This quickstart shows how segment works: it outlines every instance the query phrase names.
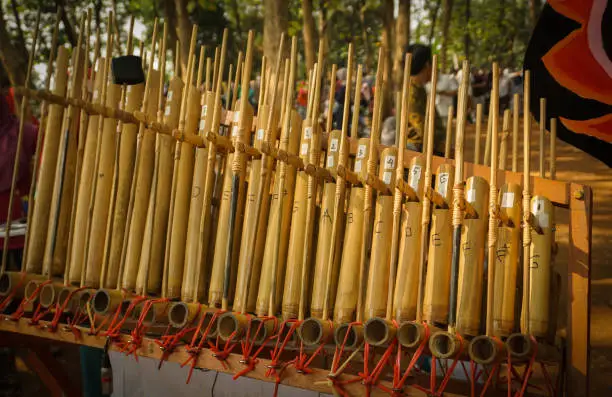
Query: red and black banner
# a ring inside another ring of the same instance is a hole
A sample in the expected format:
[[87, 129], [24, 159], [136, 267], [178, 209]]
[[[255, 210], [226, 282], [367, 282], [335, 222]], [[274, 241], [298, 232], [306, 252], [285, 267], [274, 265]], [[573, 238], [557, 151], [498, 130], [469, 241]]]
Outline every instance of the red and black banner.
[[558, 134], [559, 138], [583, 150], [612, 167], [612, 0], [549, 0], [543, 9], [539, 20], [533, 32], [525, 57], [524, 68], [531, 71], [531, 112], [538, 120], [539, 116], [539, 98], [545, 97], [547, 101], [547, 124], [551, 118], [558, 118]]

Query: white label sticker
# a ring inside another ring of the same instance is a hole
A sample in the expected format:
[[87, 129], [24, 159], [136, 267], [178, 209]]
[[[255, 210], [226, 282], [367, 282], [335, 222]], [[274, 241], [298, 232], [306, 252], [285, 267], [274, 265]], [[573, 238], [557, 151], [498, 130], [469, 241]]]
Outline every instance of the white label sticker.
[[339, 143], [338, 144], [338, 139], [332, 139], [330, 143], [329, 151], [331, 152], [335, 152], [338, 151], [338, 147]]
[[205, 120], [200, 120], [199, 126], [199, 130], [203, 130], [205, 126]]
[[128, 85], [126, 91], [127, 94], [130, 94], [132, 90], [132, 85]]
[[442, 173], [439, 175], [438, 184], [438, 191], [442, 196], [446, 197], [448, 190], [448, 184], [449, 174], [447, 173]]
[[540, 227], [545, 228], [549, 227], [549, 217], [547, 213], [541, 212], [543, 213], [538, 214], [538, 222]]
[[392, 172], [390, 171], [385, 171], [383, 175], [383, 179], [384, 183], [389, 184], [391, 183], [392, 176]]
[[233, 119], [234, 122], [238, 122], [240, 118], [240, 113], [241, 112], [238, 111], [234, 112]]
[[264, 129], [258, 129], [257, 131], [257, 135], [256, 135], [258, 140], [263, 140], [264, 138]]
[[168, 93], [167, 98], [168, 101], [172, 100], [173, 95], [173, 91], [171, 89]]
[[503, 208], [510, 208], [513, 206], [514, 198], [514, 193], [512, 192], [505, 192], [504, 194], [503, 192], [501, 206]]
[[239, 136], [239, 130], [240, 132], [239, 126], [235, 125], [232, 127], [232, 131], [231, 136], [234, 137]]
[[94, 90], [93, 95], [93, 99], [91, 100], [96, 101], [97, 101], [99, 96], [99, 92], [96, 88], [96, 90]]
[[357, 172], [361, 172], [362, 166], [362, 161], [360, 160], [356, 160], [354, 166], [354, 171]]
[[309, 148], [309, 144], [307, 143], [303, 143], [301, 146], [300, 154], [303, 155], [307, 155], [308, 153]]
[[385, 169], [389, 169], [393, 170], [395, 167], [395, 156], [391, 155], [387, 155], [385, 159], [384, 166]]
[[356, 158], [359, 159], [364, 158], [366, 154], [366, 145], [359, 145], [358, 148]]
[[330, 156], [327, 156], [326, 166], [329, 167], [333, 167], [334, 165], [334, 159], [333, 155], [328, 155]]
[[418, 188], [421, 176], [422, 168], [420, 165], [414, 165], [410, 172], [409, 185], [416, 191]]
[[169, 103], [166, 107], [164, 115], [167, 116], [169, 116], [171, 111], [171, 107]]
[[201, 117], [205, 117], [207, 114], [207, 105], [204, 105], [202, 108], [201, 113]]
[[467, 193], [467, 201], [471, 203], [475, 201], [475, 198], [476, 194], [475, 189], [469, 189]]
[[312, 127], [305, 127], [304, 132], [304, 139], [311, 139], [312, 137]]

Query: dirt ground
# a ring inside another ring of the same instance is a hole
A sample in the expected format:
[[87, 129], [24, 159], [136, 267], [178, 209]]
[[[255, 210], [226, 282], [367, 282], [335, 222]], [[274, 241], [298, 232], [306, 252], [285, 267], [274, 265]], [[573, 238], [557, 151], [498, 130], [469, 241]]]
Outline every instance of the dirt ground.
[[[557, 139], [557, 180], [590, 185], [593, 191], [592, 253], [591, 320], [591, 395], [596, 396], [610, 395], [612, 391], [612, 321], [612, 237], [612, 169], [585, 153]], [[556, 212], [558, 252], [555, 265], [562, 275], [567, 274], [566, 268], [568, 255], [568, 229], [569, 211], [559, 208]], [[539, 128], [534, 124], [532, 133], [531, 172], [539, 172]], [[474, 158], [474, 129], [471, 125], [466, 132], [466, 159], [471, 162]], [[518, 147], [518, 171], [523, 171], [523, 162], [522, 127]], [[545, 138], [545, 157], [548, 161], [550, 150], [550, 138], [548, 133]], [[564, 317], [565, 301], [560, 303], [560, 315]], [[484, 137], [481, 141], [481, 153], [484, 153]], [[548, 171], [549, 163], [547, 160], [545, 167], [547, 171], [546, 176], [551, 177]], [[508, 140], [508, 153], [511, 154], [511, 141]], [[562, 277], [565, 289], [567, 277]], [[561, 318], [561, 325], [565, 324], [565, 319]]]

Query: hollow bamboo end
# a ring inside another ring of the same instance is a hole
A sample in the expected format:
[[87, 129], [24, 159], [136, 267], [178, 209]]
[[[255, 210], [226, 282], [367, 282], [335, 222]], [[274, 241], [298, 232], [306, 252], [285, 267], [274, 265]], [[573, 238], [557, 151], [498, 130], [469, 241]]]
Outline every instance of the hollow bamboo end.
[[461, 345], [459, 339], [456, 334], [451, 333], [447, 332], [440, 332], [430, 336], [429, 343], [429, 347], [432, 354], [437, 358], [443, 359], [447, 359], [455, 357], [460, 351]]
[[92, 298], [95, 291], [91, 290], [83, 290], [78, 294], [77, 299], [77, 305], [78, 309], [85, 313], [87, 313], [87, 305], [90, 301]]
[[408, 321], [401, 323], [397, 330], [397, 337], [398, 341], [403, 347], [411, 349], [416, 348], [425, 340], [426, 336], [426, 332], [425, 327], [423, 324], [413, 321]]
[[4, 272], [0, 277], [0, 297], [8, 296], [11, 292], [15, 291], [15, 298], [20, 298], [24, 297], [25, 293], [25, 286], [31, 281], [35, 280], [39, 282], [46, 279], [44, 276], [36, 274], [26, 274], [24, 277], [24, 273], [14, 272]]
[[[39, 280], [30, 280], [25, 284], [24, 291], [24, 296], [27, 297], [31, 297], [39, 286], [40, 282]], [[38, 301], [40, 294], [40, 290], [38, 296], [33, 296], [33, 301]]]
[[334, 339], [335, 343], [339, 346], [343, 344], [346, 338], [345, 348], [350, 349], [355, 349], [361, 344], [364, 339], [364, 333], [362, 325], [353, 325], [349, 327], [349, 323], [344, 323], [335, 328], [334, 335]]
[[124, 294], [119, 291], [115, 290], [105, 289], [100, 289], [93, 294], [92, 302], [92, 306], [95, 313], [102, 315], [106, 315], [111, 313], [115, 311], [119, 305], [121, 305], [125, 298]]
[[249, 338], [257, 344], [262, 344], [273, 334], [275, 330], [275, 326], [274, 321], [264, 319], [260, 318], [253, 318], [248, 326], [249, 328]]
[[520, 333], [510, 334], [506, 340], [505, 345], [513, 360], [527, 360], [531, 355], [535, 347], [533, 342], [529, 335]]
[[47, 308], [53, 305], [57, 301], [57, 297], [59, 293], [62, 288], [61, 284], [57, 284], [49, 283], [51, 284], [46, 284], [40, 289], [39, 296], [39, 302], [42, 307]]
[[324, 321], [317, 318], [312, 317], [303, 321], [298, 328], [297, 331], [299, 338], [306, 346], [317, 345], [327, 340], [330, 335], [334, 332], [331, 325], [328, 321]]
[[218, 317], [217, 322], [217, 332], [219, 337], [223, 340], [228, 340], [231, 338], [234, 340], [239, 340], [245, 333], [249, 323], [247, 316], [237, 313], [227, 312]]
[[72, 292], [77, 288], [72, 286], [68, 286], [61, 289], [57, 295], [57, 303], [62, 307], [66, 301], [70, 296], [70, 300], [66, 304], [63, 311], [66, 313], [71, 313], [75, 311], [78, 307], [77, 296]]
[[471, 359], [475, 362], [482, 365], [489, 365], [501, 359], [505, 352], [505, 345], [498, 339], [485, 335], [481, 335], [474, 338], [470, 343], [468, 347], [468, 352]]
[[201, 306], [196, 304], [192, 304], [183, 302], [173, 302], [170, 306], [168, 310], [168, 320], [170, 325], [176, 328], [181, 328], [193, 322], [196, 318], [201, 310]]
[[[142, 318], [143, 323], [150, 325], [155, 324], [168, 324], [168, 316], [169, 304], [165, 302], [159, 302], [152, 305], [146, 313], [143, 319]], [[134, 308], [131, 314], [130, 318], [135, 321], [139, 321], [141, 318], [145, 308], [145, 302], [139, 302]], [[130, 300], [124, 300], [122, 304], [123, 305]]]
[[393, 325], [393, 324], [385, 319], [377, 317], [374, 317], [367, 321], [364, 326], [364, 338], [367, 343], [373, 346], [382, 346], [387, 344], [395, 337], [397, 329]]

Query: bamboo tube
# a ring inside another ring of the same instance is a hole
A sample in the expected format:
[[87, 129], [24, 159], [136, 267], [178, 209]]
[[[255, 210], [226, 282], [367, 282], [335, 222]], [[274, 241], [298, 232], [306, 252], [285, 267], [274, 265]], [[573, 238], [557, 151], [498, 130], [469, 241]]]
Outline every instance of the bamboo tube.
[[[204, 184], [206, 183], [206, 171], [208, 155], [208, 148], [195, 148], [195, 155], [193, 177], [191, 191], [192, 192], [189, 204], [189, 217], [187, 223], [187, 228], [185, 252], [185, 262], [183, 274], [183, 283], [181, 293], [182, 301], [197, 301], [197, 293], [196, 288], [199, 281], [196, 274], [199, 261], [198, 252], [200, 218], [202, 214]], [[199, 135], [205, 137], [206, 128], [210, 129], [212, 123], [213, 111], [208, 115], [208, 108], [214, 109], [214, 94], [211, 92], [204, 92], [201, 97], [200, 102], [202, 109], [200, 113], [200, 120], [198, 128]], [[197, 78], [196, 87], [200, 87], [202, 80], [202, 71], [204, 63], [204, 47], [200, 47], [200, 54]]]
[[[269, 226], [266, 235], [266, 240], [256, 306], [257, 316], [274, 315], [280, 310], [276, 297], [282, 296], [282, 288], [285, 275], [285, 266], [287, 257], [288, 239], [284, 238], [281, 231], [290, 229], [297, 171], [295, 167], [278, 160], [272, 190], [268, 222]], [[281, 125], [280, 149], [293, 153], [298, 153], [299, 149], [302, 126], [302, 118], [292, 109], [290, 99], [288, 104], [287, 97], [292, 98], [293, 94], [292, 88], [289, 84], [290, 72], [290, 61], [286, 61], [284, 69], [283, 92], [279, 110], [282, 118]], [[285, 106], [289, 106], [289, 111], [282, 111]], [[270, 290], [274, 284], [275, 291]]]
[[[131, 186], [133, 181], [135, 165], [137, 139], [139, 126], [133, 123], [123, 123], [119, 140], [119, 144], [117, 180], [115, 205], [111, 231], [109, 231], [110, 243], [105, 276], [102, 282], [102, 288], [115, 288], [120, 277], [118, 273], [121, 262], [121, 254], [125, 233]], [[141, 108], [144, 95], [144, 83], [127, 86], [127, 99], [125, 107], [126, 111], [132, 113]]]
[[526, 70], [524, 74], [523, 116], [523, 190], [522, 194], [523, 202], [522, 211], [523, 209], [523, 233], [522, 237], [523, 249], [523, 254], [522, 258], [523, 264], [523, 293], [521, 317], [521, 332], [524, 334], [529, 334], [529, 323], [527, 320], [530, 315], [530, 275], [531, 269], [529, 261], [531, 241], [532, 237], [530, 223], [531, 202], [530, 159], [531, 124], [530, 107], [530, 98], [531, 92], [530, 85], [531, 81], [530, 76], [530, 71]]
[[[427, 120], [427, 149], [424, 153], [426, 154], [426, 162], [423, 188], [425, 193], [429, 191], [431, 180], [431, 166], [433, 154], [435, 111], [435, 97], [438, 71], [437, 66], [437, 58], [434, 54], [432, 61], [431, 94], [429, 98]], [[427, 233], [423, 233], [428, 229], [430, 220], [430, 199], [427, 194], [423, 194], [422, 202], [421, 225], [421, 249], [419, 261], [419, 277], [416, 321], [422, 321], [425, 276], [425, 252], [427, 245]]]
[[[43, 146], [38, 179], [36, 189], [36, 200], [40, 203], [50, 203], [52, 198], [56, 167], [59, 149], [64, 108], [57, 104], [50, 104], [45, 133], [45, 141]], [[29, 273], [41, 273], [42, 269], [50, 211], [50, 205], [34, 206], [31, 223], [29, 226], [30, 232], [29, 245], [27, 249], [27, 261], [24, 269]], [[66, 96], [68, 57], [68, 50], [62, 46], [58, 48], [56, 62], [56, 71], [52, 93], [61, 96]]]
[[[302, 269], [304, 262], [304, 251], [305, 241], [308, 236], [306, 231], [307, 227], [308, 191], [308, 183], [309, 177], [304, 171], [300, 171], [297, 175], [293, 204], [292, 219], [289, 240], [282, 304], [282, 316], [285, 320], [299, 317]], [[302, 125], [302, 136], [300, 142], [299, 156], [305, 163], [311, 160], [318, 160], [309, 156], [312, 149], [318, 142], [313, 141], [313, 137], [318, 136], [319, 124], [313, 122], [314, 118], [312, 114], [316, 113], [313, 109], [318, 109], [317, 86], [320, 94], [320, 76], [315, 70], [313, 81], [315, 87], [314, 92], [309, 90], [309, 95], [313, 95], [313, 103], [309, 108], [307, 116]], [[314, 197], [314, 182], [311, 182], [311, 197]], [[306, 293], [306, 287], [303, 292]]]
[[[100, 115], [92, 114], [88, 117], [87, 124], [87, 131], [85, 137], [83, 160], [83, 164], [81, 170], [80, 181], [77, 192], [72, 241], [69, 268], [69, 279], [70, 283], [80, 283], [85, 260], [86, 253], [85, 249], [87, 234], [85, 231], [87, 227], [88, 217], [88, 213], [90, 205], [91, 193], [94, 180], [94, 173], [96, 150], [98, 143], [98, 133], [97, 129]], [[98, 71], [96, 72], [93, 92], [92, 103], [100, 105], [100, 93], [102, 89], [104, 70], [106, 63], [105, 58], [98, 58]]]
[[[358, 185], [351, 188], [346, 218], [343, 250], [338, 285], [338, 289], [336, 293], [336, 302], [334, 306], [334, 322], [339, 323], [346, 323], [354, 320], [358, 298], [359, 268], [361, 250], [355, 249], [363, 244], [364, 206], [364, 186]], [[369, 152], [369, 138], [360, 138], [358, 142], [358, 146], [354, 168], [355, 172], [365, 176], [367, 168], [363, 163], [367, 163]]]
[[[70, 220], [66, 262], [63, 278], [64, 284], [68, 289], [65, 295], [61, 295], [62, 289], [58, 294], [58, 298], [64, 298], [57, 303], [63, 303], [72, 289], [70, 286], [70, 270], [72, 250], [72, 242], [76, 233], [74, 229], [75, 224], [77, 203], [79, 187], [81, 182], [81, 174], [83, 166], [86, 137], [89, 116], [84, 109], [80, 109], [79, 118], [78, 136], [77, 143], [76, 166], [72, 197], [72, 207], [70, 213]], [[90, 71], [89, 55], [91, 24], [91, 12], [88, 11], [85, 37], [84, 60], [84, 64], [82, 78], [81, 100], [84, 102], [91, 102], [89, 94], [89, 87], [93, 87], [94, 83], [94, 76], [93, 63]], [[99, 47], [99, 32], [97, 30], [95, 47]], [[35, 185], [34, 182], [36, 172], [35, 170], [32, 182], [32, 189]], [[41, 148], [37, 147], [37, 152], [35, 157], [36, 159]], [[26, 247], [28, 237], [26, 235]], [[33, 204], [30, 201], [31, 209]], [[55, 31], [53, 35], [58, 35]], [[55, 42], [58, 37], [54, 37]], [[36, 143], [40, 146], [40, 141]], [[30, 216], [30, 210], [27, 215]]]
[[518, 172], [518, 159], [517, 155], [519, 134], [520, 98], [518, 93], [515, 93], [513, 97], [513, 109], [512, 114], [513, 118], [512, 139], [512, 172]]
[[491, 122], [493, 121], [492, 116], [492, 104], [490, 103], [488, 114], [487, 131], [483, 164], [489, 166], [490, 164], [490, 159], [491, 139], [491, 135], [493, 131], [497, 131], [497, 127]]
[[[204, 294], [205, 288], [204, 282], [205, 278], [208, 274], [207, 263], [210, 262], [206, 259], [214, 253], [209, 251], [209, 241], [213, 241], [217, 239], [213, 237], [217, 227], [214, 223], [213, 211], [210, 210], [212, 201], [212, 197], [215, 192], [221, 178], [220, 174], [215, 180], [215, 164], [217, 157], [216, 146], [215, 141], [209, 139], [208, 147], [206, 173], [203, 196], [203, 203], [202, 207], [204, 208], [199, 225], [200, 244], [199, 245], [195, 279], [198, 284], [195, 289], [199, 295]], [[218, 76], [214, 73], [213, 85], [215, 93], [211, 124], [210, 129], [205, 131], [207, 138], [220, 131], [220, 123], [222, 115], [221, 98], [221, 91], [222, 73], [218, 73]], [[223, 35], [220, 60], [218, 56], [218, 48], [215, 52], [215, 68], [217, 65], [217, 60], [219, 60], [219, 69], [223, 69], [225, 62], [228, 32], [225, 28]], [[204, 116], [208, 115], [208, 107], [201, 109]], [[221, 164], [218, 164], [219, 172], [223, 168]]]
[[457, 309], [457, 320], [456, 329], [459, 334], [478, 335], [480, 327], [483, 284], [483, 277], [484, 255], [487, 221], [488, 189], [488, 183], [482, 177], [469, 177], [466, 183], [466, 201], [474, 210], [477, 216], [473, 218], [464, 218], [461, 236], [461, 248], [459, 262]]
[[[197, 148], [195, 157], [194, 172], [187, 230], [187, 238], [185, 252], [185, 261], [182, 284], [181, 296], [181, 300], [185, 302], [191, 301], [195, 303], [199, 300], [202, 295], [204, 284], [196, 274], [199, 266], [199, 226], [203, 215], [203, 211], [209, 211], [203, 208], [209, 152], [209, 147], [205, 148]], [[213, 119], [215, 97], [213, 91], [205, 91], [202, 96], [201, 102], [202, 108], [200, 116], [199, 132], [199, 136], [205, 137], [207, 131], [211, 130]], [[207, 109], [211, 109], [210, 113]]]
[[495, 249], [495, 306], [493, 330], [494, 335], [500, 337], [507, 337], [513, 332], [515, 323], [515, 303], [520, 244], [521, 201], [520, 203], [521, 188], [519, 184], [510, 183], [502, 186], [497, 199], [501, 219], [505, 219], [498, 228], [498, 237]]
[[[126, 226], [129, 231], [123, 243], [121, 265], [121, 288], [131, 291], [135, 290], [142, 246], [144, 240], [149, 198], [152, 193], [151, 189], [153, 176], [155, 157], [154, 153], [155, 149], [156, 133], [145, 126], [142, 122], [139, 127], [139, 134], [137, 140], [137, 150], [135, 164], [136, 169], [130, 193], [130, 201], [128, 205], [128, 212]], [[153, 119], [156, 115], [159, 104], [150, 99], [158, 98], [159, 92], [162, 88], [159, 84], [160, 79], [159, 72], [153, 69], [153, 61], [148, 67], [144, 98], [141, 111]], [[154, 27], [153, 43], [155, 43], [157, 31], [157, 20], [155, 20]]]
[[475, 138], [475, 145], [474, 164], [480, 164], [480, 158], [481, 136], [482, 120], [483, 104], [476, 104], [476, 115]]
[[[348, 159], [348, 155], [346, 146], [349, 127], [349, 120], [351, 92], [350, 87], [353, 71], [353, 46], [349, 43], [347, 66], [347, 71], [342, 126], [342, 130], [331, 131], [331, 100], [330, 102], [328, 118], [328, 148], [324, 166], [332, 173], [336, 175], [336, 180], [332, 182], [324, 182], [321, 201], [320, 218], [318, 226], [318, 237], [314, 273], [324, 277], [313, 277], [311, 308], [311, 316], [325, 322], [329, 315], [329, 308], [335, 301], [339, 271], [340, 247], [341, 238], [340, 227], [344, 213], [345, 197], [345, 179], [337, 174], [336, 170], [339, 164], [346, 166]], [[331, 84], [335, 84], [335, 76], [331, 75]], [[320, 323], [319, 328], [323, 331], [324, 324]], [[330, 87], [330, 94], [334, 91]]]
[[540, 107], [539, 130], [539, 173], [541, 178], [546, 178], [545, 161], [545, 145], [546, 123], [546, 98], [540, 98]]
[[[268, 196], [264, 200], [264, 193], [269, 193], [270, 187], [270, 175], [272, 171], [273, 159], [262, 152], [262, 158], [251, 160], [251, 171], [247, 194], [247, 200], [240, 253], [234, 307], [237, 312], [251, 312], [255, 311], [259, 280], [261, 272], [261, 260], [263, 259], [264, 237], [266, 233], [269, 204]], [[280, 78], [281, 57], [278, 57], [276, 65], [272, 101], [269, 107], [263, 103], [265, 97], [263, 92], [265, 80], [261, 80], [257, 125], [257, 133], [254, 139], [254, 146], [261, 150], [264, 143], [269, 147], [273, 147], [278, 135], [276, 115], [276, 101], [279, 78]], [[279, 46], [279, 53], [281, 53], [284, 45], [284, 34], [281, 34]], [[265, 68], [265, 56], [262, 60], [262, 76]]]
[[[488, 231], [487, 246], [488, 262], [486, 318], [486, 336], [490, 337], [493, 336], [494, 311], [495, 303], [494, 297], [495, 292], [496, 252], [495, 250], [497, 241], [497, 213], [496, 208], [498, 192], [497, 191], [497, 183], [499, 140], [499, 135], [496, 129], [492, 133], [491, 148], [491, 158], [489, 196], [489, 208]], [[493, 126], [498, 126], [499, 106], [499, 67], [497, 63], [493, 63], [492, 73], [493, 75], [493, 80], [491, 96], [493, 117]], [[509, 121], [509, 110], [504, 115], [504, 120], [508, 125]]]
[[[385, 316], [387, 307], [387, 296], [389, 285], [389, 267], [391, 248], [388, 243], [391, 239], [393, 218], [393, 196], [385, 195], [379, 193], [376, 201], [374, 227], [372, 238], [372, 246], [371, 257], [368, 275], [367, 292], [364, 309], [366, 319]], [[393, 186], [392, 182], [395, 173], [395, 169], [397, 152], [397, 148], [385, 148], [381, 154], [379, 177], [388, 185]]]
[[[243, 57], [242, 51], [239, 51], [236, 66], [236, 70], [234, 83], [232, 88], [231, 101], [231, 108], [228, 104], [228, 108], [235, 109], [237, 100], [238, 88], [239, 83], [242, 71], [242, 55]], [[229, 102], [230, 98], [228, 98]]]
[[510, 111], [511, 110], [507, 109], [504, 111], [503, 118], [501, 135], [501, 139], [499, 147], [499, 155], [498, 168], [501, 170], [506, 170], [506, 166], [508, 154], [508, 138], [510, 134]]
[[454, 109], [452, 105], [451, 105], [448, 110], [448, 114], [446, 126], [446, 131], [445, 148], [444, 157], [449, 159], [451, 152], [452, 129], [452, 124], [454, 112]]
[[[363, 212], [364, 220], [362, 232], [362, 240], [359, 270], [358, 296], [356, 312], [356, 321], [361, 323], [366, 315], [366, 310], [367, 292], [366, 288], [369, 283], [369, 273], [366, 267], [367, 245], [367, 241], [372, 225], [371, 215], [372, 210], [371, 206], [373, 197], [372, 187], [365, 183], [364, 190], [364, 203]], [[367, 161], [366, 175], [375, 173], [378, 161], [377, 148], [379, 142], [380, 118], [380, 113], [382, 105], [382, 98], [380, 94], [374, 97], [374, 110], [370, 140], [369, 153]], [[384, 59], [382, 49], [379, 49], [375, 92], [381, 93], [382, 83], [382, 75], [384, 67]]]
[[[70, 106], [64, 113], [64, 117], [59, 147], [59, 154], [55, 174], [52, 199], [50, 205], [49, 222], [43, 262], [43, 274], [50, 278], [54, 276], [63, 276], [66, 264], [70, 224], [70, 215], [72, 208], [72, 200], [76, 167], [77, 137], [79, 126], [79, 121], [75, 114], [77, 110], [75, 106]], [[76, 50], [73, 55], [69, 97], [73, 99], [80, 98], [84, 72], [83, 62], [84, 56], [82, 45], [84, 34], [85, 15], [83, 15], [80, 22], [79, 33]]]
[[[183, 141], [185, 136], [196, 135], [201, 113], [200, 104], [201, 99], [197, 87], [193, 87], [193, 77], [195, 66], [195, 48], [197, 33], [197, 26], [193, 25], [192, 31], [187, 69], [183, 82], [185, 86], [182, 92], [178, 129], [175, 133], [177, 139], [174, 150], [174, 163], [171, 178], [168, 180], [171, 194], [168, 203], [168, 213], [167, 222], [163, 228], [166, 232], [165, 247], [163, 266], [156, 270], [152, 269], [142, 275], [150, 277], [153, 273], [163, 275], [164, 296], [171, 299], [180, 297], [181, 293], [185, 255], [185, 245], [187, 229], [187, 222], [193, 177], [194, 157], [194, 149], [192, 145]], [[155, 286], [149, 283], [148, 288]], [[198, 76], [202, 75], [200, 69]], [[196, 80], [201, 82], [201, 77]], [[163, 195], [163, 191], [157, 191]], [[160, 259], [163, 253], [160, 251]]]
[[529, 277], [529, 315], [527, 319], [529, 334], [538, 337], [547, 337], [549, 322], [550, 290], [552, 270], [551, 265], [551, 249], [553, 241], [554, 213], [553, 204], [544, 196], [535, 196], [531, 198], [530, 211], [530, 216], [535, 222], [541, 232], [531, 231], [531, 243], [529, 249], [529, 266], [530, 270]]
[[[51, 79], [53, 72], [53, 63], [55, 59], [55, 53], [57, 46], [57, 41], [62, 8], [58, 8], [53, 31], [49, 57], [47, 64], [45, 81], [44, 86], [44, 91], [49, 91]], [[32, 226], [32, 217], [36, 201], [36, 197], [35, 193], [38, 179], [38, 173], [39, 167], [33, 167], [28, 200], [27, 224]], [[44, 127], [39, 129], [36, 145], [34, 159], [39, 159], [40, 157], [44, 133]], [[41, 126], [47, 126], [47, 119], [49, 103], [43, 100], [41, 104]], [[29, 227], [26, 230], [24, 249], [24, 256], [22, 259], [22, 267], [27, 261], [27, 256], [31, 231]], [[7, 251], [5, 248], [3, 251]]]
[[[114, 164], [115, 133], [117, 128], [117, 120], [113, 118], [100, 118], [98, 127], [100, 131], [96, 159], [96, 164], [94, 174], [95, 182], [92, 193], [93, 201], [90, 207], [90, 215], [88, 223], [89, 234], [85, 273], [85, 286], [97, 288], [100, 284], [101, 270], [104, 253], [104, 243], [105, 239]], [[120, 101], [120, 86], [112, 83], [102, 87], [102, 100], [108, 107], [117, 108]], [[113, 45], [107, 44], [107, 65], [105, 72], [108, 76], [110, 72], [111, 49]], [[109, 36], [106, 43], [112, 43], [112, 36], [109, 28]]]

